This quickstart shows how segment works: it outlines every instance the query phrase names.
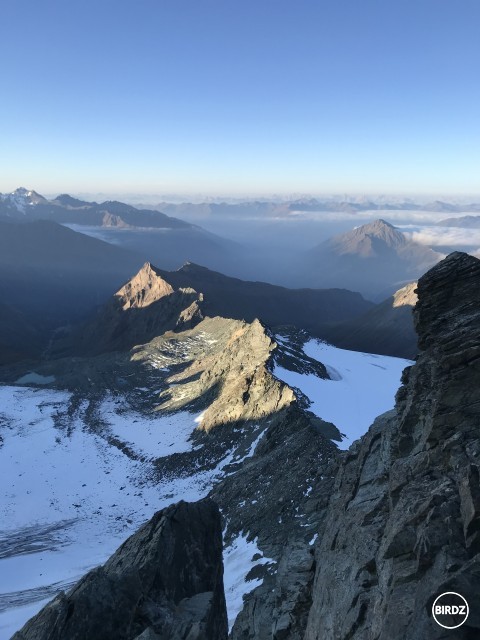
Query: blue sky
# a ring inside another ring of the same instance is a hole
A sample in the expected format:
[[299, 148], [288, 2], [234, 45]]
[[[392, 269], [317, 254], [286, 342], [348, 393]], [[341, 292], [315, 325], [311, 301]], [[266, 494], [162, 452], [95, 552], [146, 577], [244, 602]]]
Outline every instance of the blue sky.
[[480, 169], [480, 3], [476, 0], [264, 0], [3, 0], [1, 9], [0, 192], [22, 185], [44, 192], [189, 193], [252, 195], [276, 193], [424, 193], [479, 194]]

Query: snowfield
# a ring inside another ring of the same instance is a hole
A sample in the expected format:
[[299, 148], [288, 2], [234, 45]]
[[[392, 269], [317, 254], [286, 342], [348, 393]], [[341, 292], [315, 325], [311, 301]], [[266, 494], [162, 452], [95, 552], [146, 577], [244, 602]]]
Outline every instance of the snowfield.
[[[348, 449], [352, 443], [363, 435], [371, 425], [376, 417], [394, 407], [396, 393], [400, 385], [401, 377], [404, 368], [414, 363], [400, 358], [343, 350], [318, 340], [310, 340], [305, 344], [303, 349], [306, 355], [324, 364], [331, 379], [324, 380], [312, 374], [300, 374], [278, 366], [274, 367], [274, 375], [291, 386], [297, 388], [308, 397], [311, 403], [310, 410], [327, 422], [332, 422], [345, 436], [341, 443], [336, 442], [341, 449]], [[284, 341], [280, 335], [279, 341]]]
[[[0, 467], [2, 474], [2, 491], [0, 495], [0, 640], [6, 640], [61, 589], [67, 589], [89, 570], [102, 563], [133, 533], [158, 510], [179, 500], [195, 501], [204, 497], [215, 483], [224, 476], [227, 464], [244, 460], [253, 455], [263, 432], [256, 433], [248, 450], [231, 447], [212, 463], [212, 470], [159, 477], [155, 460], [203, 448], [190, 438], [204, 415], [187, 412], [143, 414], [133, 409], [123, 395], [108, 395], [92, 404], [90, 399], [73, 399], [72, 394], [43, 387], [0, 386]], [[346, 448], [366, 431], [376, 416], [393, 407], [402, 371], [411, 362], [396, 358], [346, 351], [312, 339], [304, 345], [304, 353], [327, 366], [331, 380], [323, 380], [312, 374], [299, 374], [276, 365], [274, 372], [277, 377], [302, 391], [311, 401], [311, 410], [325, 420], [334, 423], [346, 436], [340, 447]], [[231, 628], [243, 604], [243, 596], [261, 583], [261, 579], [245, 580], [253, 566], [274, 562], [263, 556], [245, 531], [224, 549], [225, 585], [229, 624]]]
[[[196, 415], [184, 411], [171, 415], [146, 416], [131, 410], [122, 399], [107, 398], [100, 406], [99, 417], [107, 436], [112, 435], [143, 455], [145, 462], [132, 459], [122, 449], [111, 445], [106, 438], [93, 432], [84, 419], [88, 401], [80, 406], [68, 425], [62, 426], [58, 418], [69, 402], [71, 394], [56, 390], [0, 386], [0, 467], [2, 471], [2, 490], [0, 500], [0, 640], [6, 640], [61, 589], [67, 589], [89, 570], [102, 563], [133, 533], [158, 510], [179, 500], [195, 501], [205, 496], [213, 485], [223, 474], [222, 468], [238, 457], [232, 449], [210, 472], [202, 471], [186, 477], [158, 481], [151, 459], [193, 449], [193, 443], [188, 439], [196, 426]], [[238, 589], [244, 594], [240, 567], [236, 572]], [[250, 570], [252, 564], [245, 560], [243, 576]], [[233, 590], [231, 594], [232, 601], [237, 604], [239, 595]]]

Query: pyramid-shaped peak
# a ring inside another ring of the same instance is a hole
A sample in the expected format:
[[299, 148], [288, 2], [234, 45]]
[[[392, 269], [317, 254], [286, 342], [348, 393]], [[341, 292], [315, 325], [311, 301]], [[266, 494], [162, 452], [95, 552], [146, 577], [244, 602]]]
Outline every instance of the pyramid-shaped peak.
[[364, 225], [367, 226], [377, 229], [385, 229], [383, 228], [395, 229], [394, 225], [383, 219], [379, 218], [368, 225]]
[[173, 287], [167, 282], [162, 277], [159, 270], [149, 262], [146, 262], [136, 274], [115, 294], [116, 298], [120, 300], [124, 309], [133, 308], [143, 308], [170, 294], [174, 291]]
[[383, 247], [386, 249], [398, 250], [407, 244], [407, 238], [402, 232], [389, 223], [382, 219], [379, 219], [355, 228], [343, 234], [336, 236], [326, 243], [334, 247], [335, 251], [340, 254], [347, 253], [353, 253], [364, 256], [372, 256]]

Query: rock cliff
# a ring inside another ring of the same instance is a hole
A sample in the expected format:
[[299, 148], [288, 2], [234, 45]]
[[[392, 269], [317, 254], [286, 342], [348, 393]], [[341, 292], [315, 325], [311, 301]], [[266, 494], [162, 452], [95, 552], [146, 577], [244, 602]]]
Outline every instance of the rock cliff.
[[227, 619], [223, 586], [222, 541], [219, 510], [211, 500], [204, 500], [197, 503], [178, 503], [158, 512], [119, 548], [106, 564], [88, 573], [66, 594], [62, 592], [14, 635], [12, 640], [146, 640], [168, 639], [173, 640], [224, 640], [227, 636]]
[[[366, 435], [349, 450], [340, 468], [325, 520], [319, 532], [311, 609], [305, 636], [305, 640], [424, 640], [446, 638], [478, 638], [480, 634], [480, 611], [476, 605], [480, 592], [480, 444], [478, 426], [480, 399], [480, 261], [466, 254], [453, 253], [419, 279], [414, 317], [421, 351], [414, 366], [405, 370], [395, 409], [377, 420]], [[439, 594], [450, 591], [461, 593], [471, 604], [469, 617], [465, 625], [449, 632], [436, 624], [431, 615], [432, 603]]]

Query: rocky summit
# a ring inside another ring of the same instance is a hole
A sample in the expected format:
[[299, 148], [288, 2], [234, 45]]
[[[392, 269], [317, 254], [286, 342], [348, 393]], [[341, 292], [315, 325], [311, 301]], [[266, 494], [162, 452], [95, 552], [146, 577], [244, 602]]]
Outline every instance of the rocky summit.
[[88, 573], [67, 593], [61, 593], [13, 636], [13, 640], [146, 640], [224, 640], [227, 636], [227, 618], [222, 578], [223, 574], [220, 514], [215, 504], [208, 499], [192, 504], [180, 502], [157, 513], [119, 548], [106, 564]]
[[181, 288], [175, 289], [163, 279], [157, 269], [147, 261], [138, 273], [119, 289], [115, 294], [99, 311], [90, 322], [74, 335], [68, 350], [80, 353], [94, 354], [117, 350], [126, 350], [138, 344], [142, 344], [169, 330], [179, 330], [191, 327], [202, 319], [201, 304], [204, 297], [191, 288]]

